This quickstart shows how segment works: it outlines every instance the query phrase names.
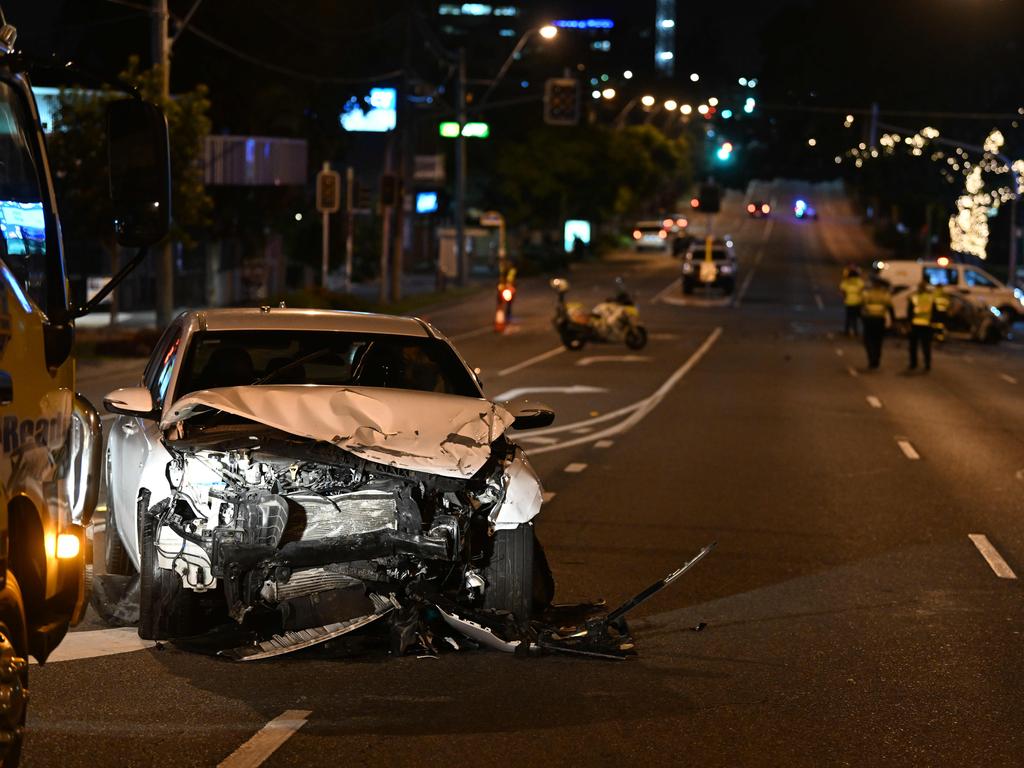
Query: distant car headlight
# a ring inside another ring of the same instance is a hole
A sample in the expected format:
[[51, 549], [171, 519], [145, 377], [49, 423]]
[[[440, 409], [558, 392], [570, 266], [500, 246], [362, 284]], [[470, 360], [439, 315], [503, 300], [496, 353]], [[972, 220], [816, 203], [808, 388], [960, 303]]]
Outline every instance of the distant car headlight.
[[720, 266], [720, 272], [725, 275], [733, 274], [735, 270], [735, 265], [727, 263]]
[[1001, 317], [1002, 313], [997, 307], [991, 306], [990, 305], [989, 310], [995, 317]]
[[1018, 300], [1018, 302], [1024, 305], [1024, 290], [1018, 288], [1014, 288], [1013, 293], [1014, 297]]
[[693, 269], [693, 262], [688, 260], [683, 263], [682, 267], [682, 271], [687, 274], [692, 273]]

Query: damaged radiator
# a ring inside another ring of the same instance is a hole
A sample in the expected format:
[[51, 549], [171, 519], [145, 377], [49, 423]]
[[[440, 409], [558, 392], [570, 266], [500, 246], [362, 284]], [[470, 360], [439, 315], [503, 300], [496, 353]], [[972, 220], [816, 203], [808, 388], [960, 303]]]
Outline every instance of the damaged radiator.
[[367, 533], [397, 527], [397, 505], [393, 494], [374, 492], [327, 496], [302, 492], [287, 495], [290, 505], [288, 539], [310, 540]]
[[287, 582], [282, 583], [267, 581], [261, 589], [261, 596], [269, 602], [275, 603], [318, 592], [334, 589], [343, 588], [361, 583], [357, 578], [325, 568], [319, 568], [296, 569], [290, 576]]

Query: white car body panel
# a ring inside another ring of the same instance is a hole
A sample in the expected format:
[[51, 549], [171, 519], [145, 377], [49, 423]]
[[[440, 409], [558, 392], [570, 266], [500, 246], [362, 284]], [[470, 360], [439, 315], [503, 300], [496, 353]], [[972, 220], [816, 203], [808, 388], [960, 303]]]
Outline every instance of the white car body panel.
[[[944, 270], [949, 274], [956, 273], [956, 280], [945, 286], [947, 291], [955, 291], [978, 305], [988, 307], [1011, 307], [1018, 313], [1024, 312], [1024, 295], [1007, 286], [981, 268], [971, 264], [927, 262], [899, 260], [882, 262], [879, 272], [893, 287], [893, 316], [899, 321], [907, 318], [907, 301], [924, 275], [924, 268]], [[973, 272], [993, 285], [987, 286], [972, 284], [968, 279], [968, 272]]]

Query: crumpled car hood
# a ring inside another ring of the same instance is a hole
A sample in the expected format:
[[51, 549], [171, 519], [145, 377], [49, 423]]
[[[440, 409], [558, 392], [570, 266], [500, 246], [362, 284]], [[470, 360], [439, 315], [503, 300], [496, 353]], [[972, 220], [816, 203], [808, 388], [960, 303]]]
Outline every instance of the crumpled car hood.
[[210, 409], [224, 411], [302, 437], [328, 442], [368, 460], [407, 470], [424, 472], [455, 478], [469, 478], [481, 468], [490, 456], [490, 444], [512, 426], [514, 418], [508, 410], [482, 399], [428, 392], [370, 387], [350, 387], [311, 385], [261, 385], [209, 389], [191, 393], [173, 403], [161, 425], [163, 429]]

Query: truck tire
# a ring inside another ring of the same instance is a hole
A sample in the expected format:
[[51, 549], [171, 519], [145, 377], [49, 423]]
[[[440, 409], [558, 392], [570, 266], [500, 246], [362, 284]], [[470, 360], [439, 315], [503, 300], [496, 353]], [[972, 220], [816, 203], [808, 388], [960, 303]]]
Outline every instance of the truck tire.
[[195, 633], [195, 619], [196, 599], [182, 586], [180, 576], [176, 572], [159, 567], [156, 550], [156, 537], [161, 508], [160, 503], [143, 517], [140, 526], [140, 549], [139, 638], [151, 640], [162, 640], [188, 636]]
[[488, 565], [483, 571], [487, 587], [484, 597], [484, 608], [511, 612], [519, 622], [524, 623], [530, 619], [533, 600], [533, 574], [534, 544], [533, 527], [529, 524], [523, 524], [514, 529], [495, 531], [492, 556]]
[[108, 500], [108, 506], [104, 536], [104, 555], [105, 573], [115, 575], [132, 575], [135, 570], [120, 537], [112, 504]]
[[28, 704], [28, 681], [27, 636], [21, 592], [13, 572], [7, 571], [7, 583], [0, 599], [0, 670], [0, 767], [13, 768], [19, 764]]

